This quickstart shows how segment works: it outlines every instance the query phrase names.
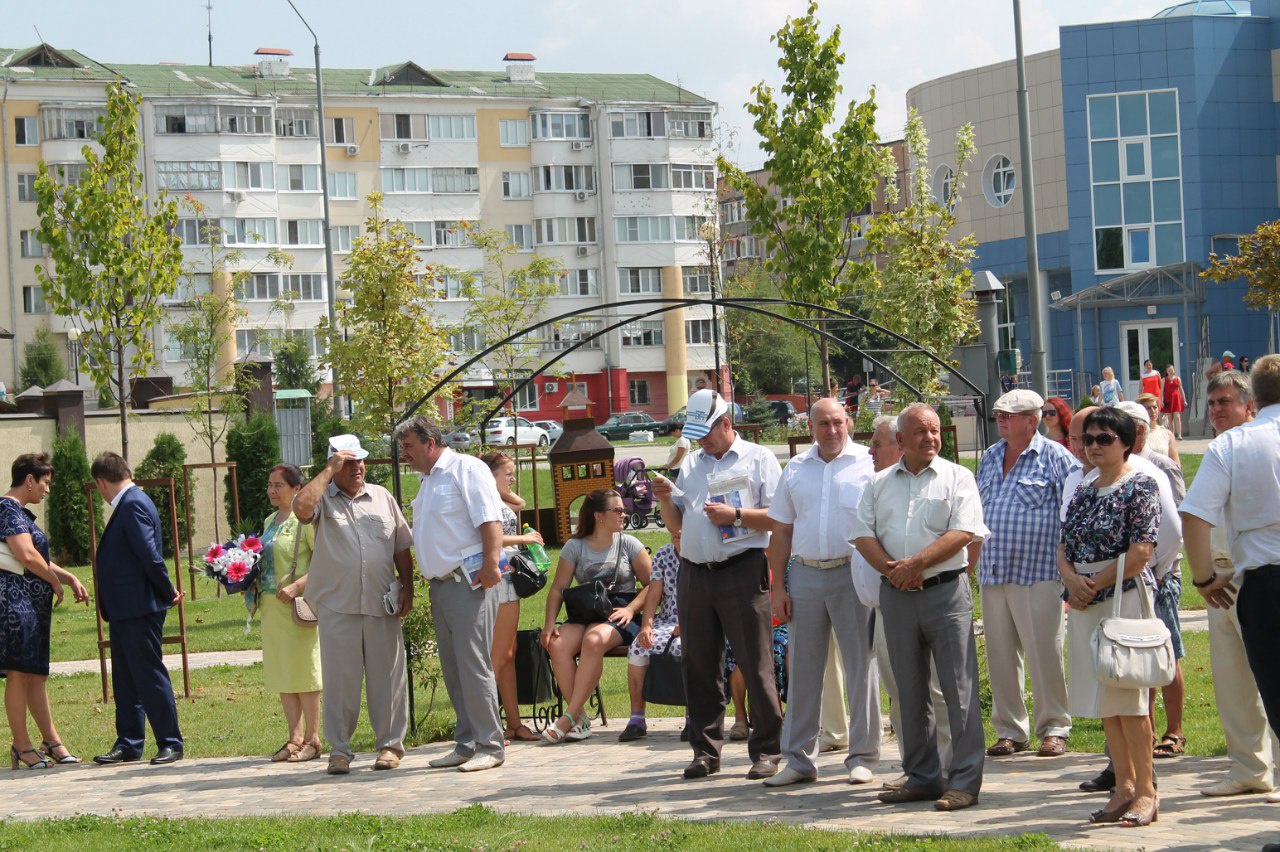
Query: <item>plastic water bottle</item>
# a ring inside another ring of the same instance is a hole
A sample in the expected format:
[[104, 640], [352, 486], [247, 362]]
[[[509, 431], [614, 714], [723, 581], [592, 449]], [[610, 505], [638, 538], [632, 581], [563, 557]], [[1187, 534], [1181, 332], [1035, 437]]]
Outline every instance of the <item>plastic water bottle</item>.
[[[543, 546], [535, 542], [523, 545], [540, 571], [547, 572], [551, 566], [550, 560]], [[522, 533], [527, 534], [534, 532], [532, 527], [526, 523], [523, 527]]]

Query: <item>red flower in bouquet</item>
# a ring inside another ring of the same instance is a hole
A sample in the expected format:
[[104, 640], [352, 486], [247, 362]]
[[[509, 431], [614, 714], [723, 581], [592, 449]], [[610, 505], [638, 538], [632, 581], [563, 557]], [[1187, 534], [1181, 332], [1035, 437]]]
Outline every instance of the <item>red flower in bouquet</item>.
[[250, 535], [244, 537], [240, 544], [241, 549], [256, 553], [260, 553], [263, 547], [261, 539], [255, 536]]
[[211, 563], [223, 556], [226, 551], [223, 545], [214, 543], [209, 549], [204, 558], [205, 563]]
[[250, 569], [249, 565], [242, 561], [237, 560], [228, 564], [226, 572], [227, 579], [231, 582], [238, 582], [244, 579], [248, 574]]

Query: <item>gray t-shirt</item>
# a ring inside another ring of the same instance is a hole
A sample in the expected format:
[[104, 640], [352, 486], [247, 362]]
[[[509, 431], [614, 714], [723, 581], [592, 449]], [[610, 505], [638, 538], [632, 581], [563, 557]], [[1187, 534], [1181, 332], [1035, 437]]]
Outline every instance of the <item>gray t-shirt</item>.
[[[590, 583], [598, 579], [608, 583], [613, 578], [615, 565], [617, 565], [617, 579], [610, 584], [611, 591], [631, 591], [635, 589], [636, 579], [632, 563], [644, 549], [644, 545], [632, 535], [617, 534], [611, 547], [605, 551], [596, 551], [590, 548], [583, 538], [571, 538], [561, 550], [560, 557], [574, 565], [574, 579], [579, 584]], [[619, 547], [621, 547], [621, 557], [619, 562]]]

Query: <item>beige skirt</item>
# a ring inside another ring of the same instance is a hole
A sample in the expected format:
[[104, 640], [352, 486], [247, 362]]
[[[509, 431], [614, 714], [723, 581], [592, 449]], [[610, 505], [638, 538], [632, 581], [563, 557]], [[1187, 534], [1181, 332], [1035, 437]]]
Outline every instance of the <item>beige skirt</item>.
[[[1148, 712], [1148, 689], [1123, 689], [1102, 685], [1095, 677], [1092, 664], [1091, 638], [1099, 623], [1112, 614], [1114, 599], [1109, 599], [1082, 610], [1068, 609], [1068, 694], [1069, 712], [1074, 717], [1103, 718], [1119, 716], [1145, 716]], [[1124, 591], [1121, 602], [1121, 616], [1137, 618], [1142, 617], [1142, 602], [1139, 596], [1152, 594], [1140, 578], [1136, 589]]]

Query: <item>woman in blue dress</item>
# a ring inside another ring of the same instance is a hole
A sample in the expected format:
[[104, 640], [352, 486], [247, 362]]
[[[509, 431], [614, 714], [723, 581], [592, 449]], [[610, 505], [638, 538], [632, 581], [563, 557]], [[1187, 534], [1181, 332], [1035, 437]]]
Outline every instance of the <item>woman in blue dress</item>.
[[[54, 764], [80, 763], [62, 743], [52, 718], [46, 687], [49, 671], [51, 614], [53, 605], [62, 601], [65, 585], [71, 588], [75, 602], [88, 602], [87, 590], [74, 575], [50, 561], [47, 535], [35, 524], [35, 516], [26, 506], [40, 503], [49, 492], [53, 471], [48, 453], [30, 453], [19, 456], [12, 465], [12, 486], [0, 499], [0, 537], [9, 552], [0, 554], [0, 671], [6, 675], [5, 697], [6, 713], [12, 739], [10, 752], [12, 769], [44, 769]], [[27, 713], [34, 719], [43, 737], [41, 749], [35, 749], [28, 733]]]

